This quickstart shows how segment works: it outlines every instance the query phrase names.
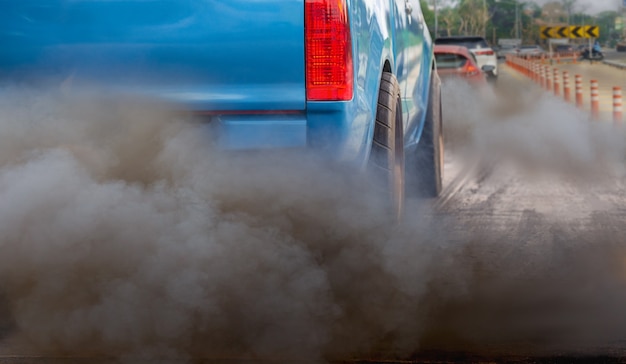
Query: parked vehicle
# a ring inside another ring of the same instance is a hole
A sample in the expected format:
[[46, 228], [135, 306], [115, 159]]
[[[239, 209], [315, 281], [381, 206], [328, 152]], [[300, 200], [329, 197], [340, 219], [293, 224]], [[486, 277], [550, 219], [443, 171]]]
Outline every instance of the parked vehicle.
[[437, 37], [434, 44], [441, 45], [454, 45], [463, 46], [469, 49], [476, 57], [478, 65], [481, 68], [486, 65], [490, 65], [494, 67], [492, 74], [493, 76], [492, 80], [496, 79], [498, 75], [498, 61], [496, 53], [488, 44], [484, 37], [476, 36], [453, 36], [449, 37]]
[[538, 45], [523, 45], [519, 47], [517, 51], [518, 55], [524, 55], [539, 56], [543, 54], [545, 54], [545, 50], [541, 47]]
[[573, 46], [569, 44], [557, 44], [553, 49], [554, 52], [557, 53], [562, 54], [573, 53], [576, 51], [574, 46]]
[[437, 65], [437, 71], [443, 82], [447, 79], [454, 78], [466, 79], [470, 84], [475, 85], [482, 86], [487, 84], [487, 74], [493, 71], [493, 66], [489, 65], [484, 65], [482, 71], [478, 65], [475, 57], [466, 47], [451, 45], [435, 45], [434, 52]]
[[44, 0], [4, 1], [0, 12], [0, 82], [44, 81], [53, 86], [65, 85], [65, 91], [78, 93], [93, 85], [123, 95], [135, 95], [165, 102], [201, 116], [203, 121], [217, 131], [222, 148], [241, 150], [296, 148], [313, 150], [335, 161], [353, 166], [358, 171], [373, 170], [392, 204], [394, 216], [400, 216], [406, 194], [435, 197], [441, 190], [443, 150], [440, 89], [433, 53], [433, 43], [418, 0], [404, 0], [401, 7], [393, 0], [262, 0], [195, 1], [189, 0]]
[[502, 46], [496, 49], [496, 54], [498, 59], [502, 59], [506, 58], [507, 55], [513, 55], [517, 54], [517, 47], [513, 46]]

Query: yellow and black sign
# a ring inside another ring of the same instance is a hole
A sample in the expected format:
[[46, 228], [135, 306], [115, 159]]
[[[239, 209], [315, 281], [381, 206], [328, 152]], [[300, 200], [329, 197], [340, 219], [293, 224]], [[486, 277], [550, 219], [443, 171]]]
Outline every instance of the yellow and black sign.
[[599, 38], [599, 26], [542, 26], [540, 30], [540, 34], [542, 39], [546, 39], [551, 38], [555, 39], [568, 38]]
[[540, 28], [540, 35], [542, 39], [544, 39], [553, 38], [553, 34], [552, 29], [553, 31], [554, 27], [542, 26]]
[[541, 37], [542, 39], [555, 38], [564, 38], [568, 37], [569, 27], [547, 26], [542, 26], [540, 30]]
[[585, 38], [598, 38], [599, 36], [599, 26], [585, 26]]
[[571, 26], [569, 30], [570, 38], [584, 38], [586, 33], [585, 28], [585, 26]]

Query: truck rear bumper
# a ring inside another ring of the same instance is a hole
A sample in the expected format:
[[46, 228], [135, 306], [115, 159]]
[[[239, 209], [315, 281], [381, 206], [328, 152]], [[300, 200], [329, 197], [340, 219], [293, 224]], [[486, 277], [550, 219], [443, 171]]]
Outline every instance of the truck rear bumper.
[[249, 150], [291, 148], [307, 148], [307, 124], [304, 112], [296, 114], [276, 115], [222, 115], [211, 118], [211, 123], [205, 123], [206, 131], [213, 136], [219, 149], [228, 150]]

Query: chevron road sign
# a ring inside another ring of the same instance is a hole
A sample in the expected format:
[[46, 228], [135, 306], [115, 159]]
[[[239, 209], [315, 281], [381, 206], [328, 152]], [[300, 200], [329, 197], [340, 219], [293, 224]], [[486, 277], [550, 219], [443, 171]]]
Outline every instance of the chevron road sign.
[[599, 26], [542, 26], [540, 29], [540, 35], [542, 39], [547, 39], [552, 38], [556, 39], [567, 38], [599, 38]]
[[585, 38], [598, 38], [599, 36], [599, 27], [597, 26], [586, 26], [585, 29]]
[[571, 26], [569, 30], [569, 37], [572, 38], [583, 38], [585, 33], [584, 26]]
[[556, 27], [542, 26], [540, 29], [540, 35], [542, 39], [554, 38], [553, 31]]
[[569, 27], [557, 27], [556, 34], [556, 38], [568, 38], [569, 36]]

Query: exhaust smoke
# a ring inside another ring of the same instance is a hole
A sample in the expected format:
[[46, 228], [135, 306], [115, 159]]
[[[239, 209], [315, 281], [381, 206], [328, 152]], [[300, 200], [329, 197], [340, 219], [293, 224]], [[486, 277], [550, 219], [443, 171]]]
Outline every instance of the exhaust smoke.
[[[200, 126], [163, 106], [93, 99], [76, 103], [52, 92], [13, 89], [5, 91], [0, 105], [0, 285], [6, 307], [0, 320], [5, 341], [32, 354], [132, 358], [227, 358], [327, 360], [353, 358], [411, 358], [430, 351], [512, 354], [565, 350], [614, 341], [626, 334], [619, 312], [624, 303], [624, 263], [619, 232], [601, 228], [621, 217], [603, 209], [585, 214], [583, 220], [564, 222], [527, 208], [514, 226], [500, 218], [498, 228], [475, 225], [463, 208], [433, 209], [428, 202], [412, 201], [404, 223], [389, 224], [383, 209], [359, 175], [305, 153], [228, 154], [215, 149]], [[623, 176], [623, 138], [600, 125], [592, 125], [568, 106], [518, 90], [502, 90], [492, 101], [468, 96], [460, 86], [444, 89], [447, 148], [455, 165], [474, 159], [491, 168], [491, 176], [483, 183], [497, 189], [499, 174], [511, 165], [530, 187], [544, 174], [585, 188], [590, 181], [614, 184]], [[478, 205], [468, 207], [488, 217], [490, 211]]]

